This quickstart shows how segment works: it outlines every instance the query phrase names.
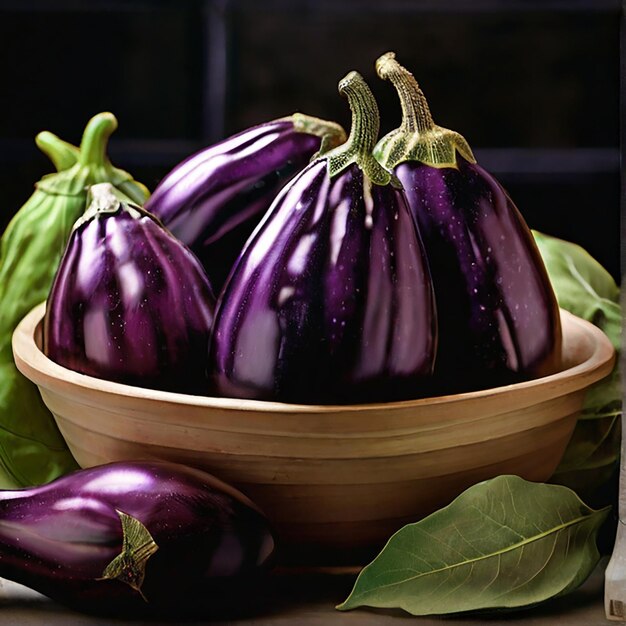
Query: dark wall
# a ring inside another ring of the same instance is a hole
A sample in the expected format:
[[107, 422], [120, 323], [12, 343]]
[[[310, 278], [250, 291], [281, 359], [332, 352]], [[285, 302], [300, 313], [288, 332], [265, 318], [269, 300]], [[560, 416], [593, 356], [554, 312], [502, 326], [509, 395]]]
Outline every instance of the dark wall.
[[52, 169], [32, 140], [43, 128], [76, 143], [88, 118], [100, 111], [113, 110], [121, 125], [111, 141], [111, 158], [152, 188], [175, 163], [196, 149], [247, 126], [299, 110], [350, 124], [347, 103], [337, 95], [336, 83], [348, 70], [358, 69], [370, 83], [381, 108], [383, 133], [399, 123], [399, 108], [392, 88], [375, 77], [373, 64], [377, 56], [391, 48], [420, 81], [438, 124], [460, 131], [472, 145], [480, 162], [503, 182], [531, 226], [582, 243], [618, 278], [620, 241], [619, 196], [619, 62], [620, 2], [612, 0], [361, 0], [202, 0], [90, 0], [0, 0], [0, 214], [0, 229], [28, 197], [35, 181]]

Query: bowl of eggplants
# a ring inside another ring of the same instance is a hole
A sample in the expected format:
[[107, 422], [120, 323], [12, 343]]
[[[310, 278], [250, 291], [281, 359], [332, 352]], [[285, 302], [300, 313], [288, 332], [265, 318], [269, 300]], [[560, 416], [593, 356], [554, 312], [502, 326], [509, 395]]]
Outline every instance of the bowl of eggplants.
[[477, 163], [464, 137], [434, 123], [423, 92], [390, 52], [377, 60], [377, 74], [396, 88], [403, 113], [400, 127], [379, 139], [379, 111], [363, 76], [351, 71], [338, 84], [353, 114], [349, 136], [335, 123], [298, 114], [256, 126], [189, 157], [164, 178], [143, 208], [106, 183], [91, 187], [85, 213], [74, 226], [48, 299], [25, 317], [12, 338], [16, 365], [37, 386], [78, 464], [84, 468], [110, 463], [159, 459], [199, 468], [234, 486], [264, 510], [278, 538], [277, 560], [288, 563], [357, 563], [377, 552], [395, 530], [444, 506], [470, 485], [501, 474], [515, 474], [532, 481], [546, 481], [554, 471], [572, 433], [587, 388], [610, 372], [615, 357], [609, 340], [595, 326], [559, 309], [539, 252], [525, 221], [500, 183]]

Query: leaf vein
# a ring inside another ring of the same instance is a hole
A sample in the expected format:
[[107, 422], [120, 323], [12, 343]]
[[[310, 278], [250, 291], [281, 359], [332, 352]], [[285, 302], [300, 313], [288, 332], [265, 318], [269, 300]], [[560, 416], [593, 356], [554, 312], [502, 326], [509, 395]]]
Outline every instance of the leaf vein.
[[[517, 549], [543, 539], [553, 534], [557, 534], [570, 527], [584, 522], [588, 520], [591, 516], [579, 516], [559, 526], [530, 537], [489, 554], [482, 555], [465, 561], [460, 563], [455, 563], [439, 568], [419, 573], [412, 577], [377, 587], [377, 591], [382, 589], [395, 587], [399, 585], [414, 581], [425, 576], [432, 575], [450, 570], [456, 567], [461, 567], [466, 565], [512, 552]], [[377, 561], [373, 561], [371, 566]], [[363, 570], [362, 574], [367, 571]]]

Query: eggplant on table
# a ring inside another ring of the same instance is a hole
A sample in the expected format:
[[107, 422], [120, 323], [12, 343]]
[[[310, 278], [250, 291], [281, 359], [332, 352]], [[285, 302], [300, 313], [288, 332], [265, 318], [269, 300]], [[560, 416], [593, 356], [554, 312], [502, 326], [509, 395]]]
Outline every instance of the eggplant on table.
[[197, 258], [150, 214], [132, 203], [111, 185], [105, 184], [91, 186], [89, 207], [75, 225], [49, 296], [43, 326], [43, 349], [46, 355], [59, 364], [84, 374], [132, 385], [178, 392], [202, 394], [206, 392], [208, 347], [214, 309], [214, 298], [210, 284]]
[[523, 218], [506, 192], [495, 178], [478, 165], [467, 142], [459, 133], [435, 125], [423, 93], [412, 75], [397, 62], [392, 52], [379, 57], [376, 65], [379, 76], [392, 82], [399, 95], [403, 114], [401, 126], [380, 140], [373, 152], [381, 163], [396, 174], [402, 183], [413, 215], [419, 228], [431, 268], [439, 322], [439, 345], [435, 370], [436, 390], [441, 393], [463, 391], [501, 385], [553, 373], [559, 368], [561, 353], [561, 328], [557, 302], [537, 246]]
[[345, 141], [345, 132], [338, 124], [299, 113], [290, 116], [257, 125], [194, 154], [174, 168], [158, 185], [145, 208], [157, 216], [174, 235], [191, 248], [201, 261], [216, 293], [220, 290], [240, 250], [281, 187], [310, 161], [311, 157], [318, 152], [322, 153]]
[[308, 403], [342, 403], [395, 400], [425, 393], [433, 366], [436, 344], [436, 315], [428, 265], [404, 195], [393, 177], [370, 154], [379, 132], [378, 106], [360, 74], [352, 72], [339, 82], [339, 92], [347, 97], [352, 113], [352, 128], [347, 142], [313, 161], [282, 189], [237, 261], [219, 299], [212, 334], [210, 363], [216, 392], [226, 396]]
[[74, 472], [42, 486], [0, 492], [0, 575], [30, 587], [62, 603], [84, 611], [116, 614], [151, 611], [175, 610], [177, 615], [196, 609], [211, 611], [220, 607], [220, 594], [243, 591], [245, 585], [270, 564], [275, 549], [275, 538], [266, 518], [255, 505], [239, 492], [203, 471], [165, 461], [129, 461], [112, 463]]

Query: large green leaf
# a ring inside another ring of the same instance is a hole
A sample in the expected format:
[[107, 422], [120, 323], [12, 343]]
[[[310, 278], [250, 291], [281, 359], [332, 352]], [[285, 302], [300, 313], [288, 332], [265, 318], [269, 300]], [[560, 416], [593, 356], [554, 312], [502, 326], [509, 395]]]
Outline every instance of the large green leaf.
[[73, 223], [84, 211], [84, 199], [66, 196], [51, 196], [40, 191], [35, 192], [10, 223], [1, 239], [0, 270], [0, 488], [5, 489], [44, 483], [78, 467], [56, 426], [52, 415], [43, 402], [36, 386], [22, 375], [15, 366], [11, 345], [12, 333], [21, 319], [36, 305], [46, 299]]
[[349, 597], [337, 609], [346, 610], [361, 606], [402, 609], [414, 615], [447, 614], [467, 611], [528, 606], [571, 591], [585, 580], [597, 564], [599, 556], [595, 541], [597, 532], [609, 509], [596, 511], [585, 505], [573, 491], [561, 486], [532, 483], [515, 476], [505, 475], [477, 484], [465, 491], [449, 505], [416, 523], [406, 526], [393, 535], [380, 554], [362, 570]]

